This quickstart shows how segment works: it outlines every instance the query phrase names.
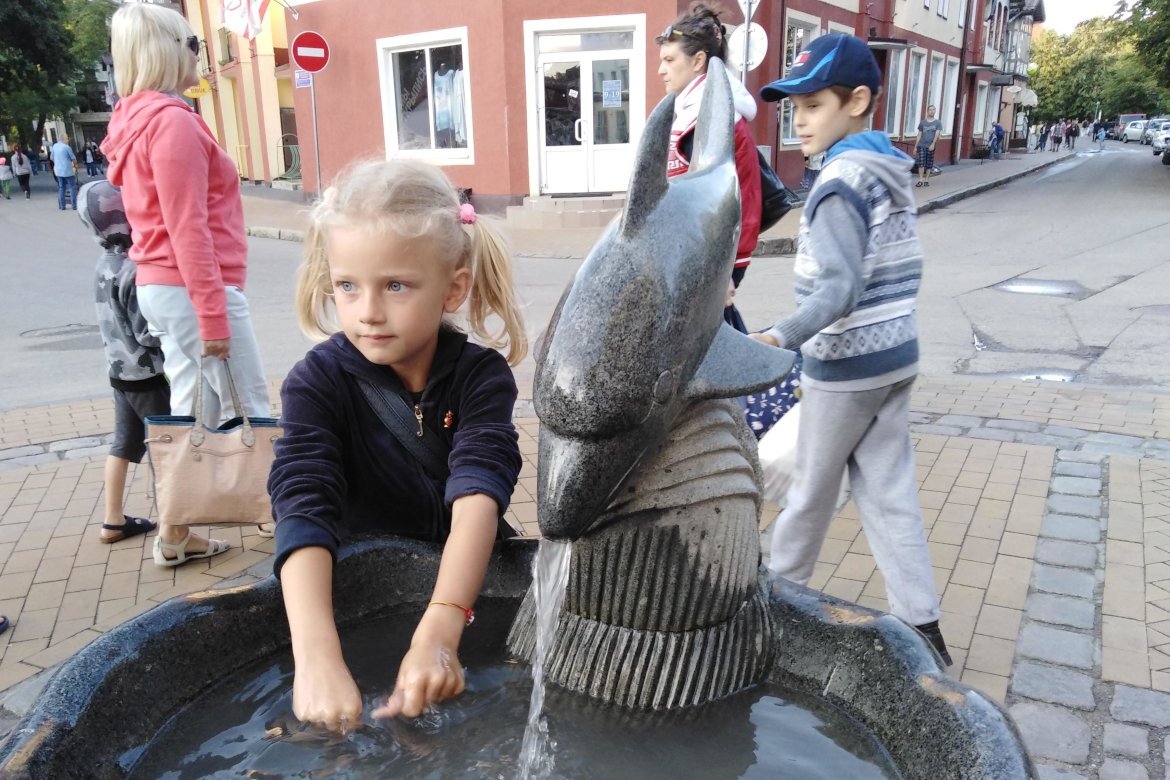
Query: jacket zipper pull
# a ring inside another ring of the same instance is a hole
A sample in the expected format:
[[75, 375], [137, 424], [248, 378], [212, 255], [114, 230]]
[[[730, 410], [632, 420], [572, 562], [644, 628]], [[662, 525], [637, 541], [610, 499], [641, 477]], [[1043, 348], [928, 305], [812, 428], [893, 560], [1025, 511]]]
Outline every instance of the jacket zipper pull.
[[414, 404], [414, 414], [418, 424], [418, 430], [416, 436], [421, 438], [424, 434], [423, 421], [423, 413], [419, 404]]

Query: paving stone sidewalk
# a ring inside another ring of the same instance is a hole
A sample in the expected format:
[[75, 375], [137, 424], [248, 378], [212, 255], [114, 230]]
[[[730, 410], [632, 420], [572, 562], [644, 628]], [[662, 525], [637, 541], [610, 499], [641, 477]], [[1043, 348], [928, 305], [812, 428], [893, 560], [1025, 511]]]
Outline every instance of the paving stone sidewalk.
[[[1041, 770], [1041, 777], [1167, 778], [1170, 731], [1170, 396], [1118, 389], [953, 377], [918, 381], [912, 416], [920, 492], [943, 610], [942, 624], [956, 662], [950, 673], [1008, 706]], [[105, 546], [96, 541], [102, 513], [102, 464], [113, 411], [104, 400], [0, 413], [0, 612], [15, 618], [14, 627], [0, 638], [0, 734], [30, 702], [49, 671], [96, 636], [174, 595], [256, 580], [268, 574], [273, 543], [248, 528], [215, 530], [234, 545], [230, 554], [166, 571], [155, 566], [143, 538]], [[811, 584], [835, 595], [885, 610], [884, 590], [851, 502], [833, 522]], [[535, 533], [535, 463], [537, 422], [528, 416], [517, 419], [525, 463], [508, 518], [527, 533]], [[128, 511], [149, 512], [147, 467], [131, 471]], [[767, 506], [761, 524], [769, 525], [777, 510]]]

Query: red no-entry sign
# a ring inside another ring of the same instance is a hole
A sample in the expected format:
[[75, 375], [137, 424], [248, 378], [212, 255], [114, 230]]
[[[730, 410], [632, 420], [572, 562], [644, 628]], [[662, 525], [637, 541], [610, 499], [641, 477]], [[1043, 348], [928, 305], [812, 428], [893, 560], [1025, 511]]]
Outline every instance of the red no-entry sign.
[[330, 54], [329, 46], [322, 35], [314, 31], [305, 31], [298, 34], [294, 39], [291, 46], [292, 52], [292, 59], [298, 68], [313, 73], [322, 71], [328, 63]]

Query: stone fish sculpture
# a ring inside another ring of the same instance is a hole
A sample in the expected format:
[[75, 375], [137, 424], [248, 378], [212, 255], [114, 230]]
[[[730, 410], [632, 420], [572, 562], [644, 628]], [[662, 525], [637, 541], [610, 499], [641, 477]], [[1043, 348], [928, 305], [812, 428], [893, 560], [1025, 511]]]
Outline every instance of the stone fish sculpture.
[[[791, 369], [794, 354], [758, 343], [723, 323], [722, 312], [740, 229], [740, 200], [734, 157], [734, 107], [723, 63], [712, 59], [697, 126], [692, 164], [687, 174], [667, 180], [666, 165], [674, 98], [670, 95], [653, 110], [641, 139], [623, 215], [599, 240], [558, 304], [538, 356], [533, 398], [539, 419], [538, 521], [545, 538], [573, 540], [568, 590], [545, 674], [553, 683], [603, 700], [638, 708], [667, 709], [721, 698], [762, 680], [771, 661], [773, 629], [758, 582], [760, 479], [755, 443], [733, 398], [776, 384]], [[533, 596], [530, 590], [513, 626], [508, 645], [515, 654], [531, 658], [535, 644]]]

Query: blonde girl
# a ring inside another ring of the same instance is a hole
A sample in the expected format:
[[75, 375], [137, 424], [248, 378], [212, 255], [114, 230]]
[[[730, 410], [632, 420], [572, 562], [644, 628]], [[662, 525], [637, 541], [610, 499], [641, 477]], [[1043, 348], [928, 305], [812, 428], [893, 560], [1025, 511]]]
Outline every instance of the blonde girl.
[[[284, 435], [278, 443], [269, 485], [277, 526], [275, 572], [281, 579], [295, 662], [294, 713], [303, 720], [343, 734], [361, 723], [363, 700], [343, 659], [332, 608], [332, 570], [339, 542], [353, 532], [379, 531], [445, 544], [432, 598], [416, 629], [389, 702], [373, 711], [373, 717], [416, 716], [430, 705], [461, 693], [465, 684], [457, 653], [464, 626], [470, 621], [494, 540], [510, 533], [503, 518], [522, 463], [511, 415], [517, 392], [511, 369], [527, 352], [527, 338], [512, 287], [511, 261], [497, 233], [458, 194], [438, 168], [411, 160], [357, 164], [315, 207], [297, 287], [296, 308], [302, 330], [321, 341], [290, 372], [281, 391]], [[449, 475], [430, 473], [383, 423], [366, 398], [372, 385], [391, 402], [407, 406], [417, 419], [417, 434], [449, 451]], [[507, 359], [494, 349], [477, 345], [445, 321], [467, 301], [470, 329], [485, 345], [507, 349]], [[503, 324], [497, 332], [486, 327], [491, 314]]]

